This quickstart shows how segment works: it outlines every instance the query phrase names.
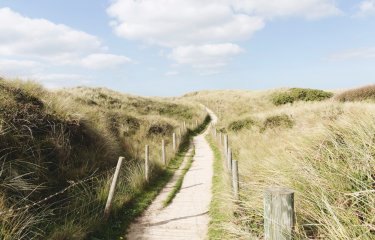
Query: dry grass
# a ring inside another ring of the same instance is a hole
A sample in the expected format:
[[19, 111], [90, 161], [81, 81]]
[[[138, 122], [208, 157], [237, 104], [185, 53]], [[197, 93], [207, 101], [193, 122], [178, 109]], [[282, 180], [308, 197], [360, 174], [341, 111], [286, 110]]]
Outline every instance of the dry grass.
[[[374, 239], [375, 235], [375, 140], [375, 105], [368, 103], [342, 103], [331, 100], [319, 102], [297, 102], [292, 105], [274, 106], [269, 96], [286, 90], [276, 90], [267, 92], [217, 91], [196, 93], [185, 97], [204, 103], [221, 116], [218, 128], [228, 132], [234, 158], [239, 161], [241, 201], [240, 206], [236, 212], [237, 219], [227, 219], [226, 234], [230, 235], [229, 239], [263, 238], [263, 192], [266, 187], [274, 185], [286, 186], [296, 190], [296, 210], [297, 216], [296, 237], [302, 239]], [[266, 120], [273, 116], [286, 116], [293, 118], [293, 128], [281, 127], [271, 128], [266, 131], [259, 131]], [[256, 124], [249, 128], [242, 128], [236, 132], [229, 129], [231, 122], [247, 118], [252, 119]]]
[[80, 184], [66, 192], [25, 211], [0, 215], [0, 239], [40, 239], [44, 238], [53, 239], [82, 239], [96, 224], [100, 223], [108, 189], [110, 178], [119, 156], [124, 156], [126, 160], [121, 175], [121, 179], [114, 205], [114, 212], [145, 187], [143, 173], [144, 145], [150, 145], [151, 173], [155, 177], [162, 169], [160, 150], [161, 140], [165, 138], [167, 145], [167, 156], [170, 160], [174, 155], [171, 144], [172, 132], [177, 132], [184, 120], [191, 125], [197, 120], [201, 123], [206, 116], [197, 104], [193, 105], [183, 100], [175, 99], [171, 100], [131, 96], [100, 88], [94, 89], [83, 87], [52, 92], [45, 90], [40, 86], [31, 82], [0, 80], [0, 211], [5, 211], [12, 207], [19, 207], [34, 203], [68, 186], [72, 183], [94, 176], [90, 181]]
[[367, 86], [359, 88], [346, 91], [341, 93], [334, 97], [338, 100], [343, 102], [354, 101], [374, 101], [375, 99], [375, 85], [370, 85], [368, 86]]

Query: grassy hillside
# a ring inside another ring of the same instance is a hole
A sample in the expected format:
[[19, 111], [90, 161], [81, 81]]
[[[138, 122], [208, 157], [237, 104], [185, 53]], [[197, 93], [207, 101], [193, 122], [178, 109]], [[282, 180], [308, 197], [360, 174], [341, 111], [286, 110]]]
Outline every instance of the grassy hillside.
[[[171, 142], [172, 132], [177, 132], [184, 120], [189, 125], [197, 121], [202, 122], [206, 115], [197, 104], [193, 105], [183, 100], [146, 98], [122, 94], [107, 89], [77, 88], [51, 92], [34, 83], [28, 82], [8, 81], [1, 79], [0, 84], [0, 213], [0, 239], [82, 239], [102, 221], [102, 214], [111, 177], [119, 156], [124, 156], [126, 160], [123, 166], [114, 206], [114, 213], [145, 188], [143, 172], [144, 145], [149, 144], [152, 162], [151, 173], [154, 179], [163, 169], [160, 157], [160, 139], [166, 139], [168, 159], [173, 157]], [[68, 187], [69, 188], [55, 196], [50, 196]]]
[[[275, 102], [275, 96], [281, 96], [287, 99], [294, 90], [286, 89], [265, 91], [214, 91], [198, 92], [185, 95], [185, 99], [195, 100], [203, 103], [219, 114], [220, 120], [217, 127], [220, 131], [228, 133], [235, 160], [239, 160], [241, 202], [233, 216], [218, 220], [223, 224], [213, 226], [222, 230], [233, 239], [263, 238], [263, 192], [266, 187], [274, 185], [288, 186], [296, 191], [295, 199], [297, 217], [296, 230], [296, 238], [305, 239], [375, 239], [375, 104], [368, 99], [354, 98], [359, 102], [349, 102], [353, 97], [345, 97], [345, 102], [339, 102], [342, 98], [332, 97], [331, 93], [316, 91], [314, 98], [293, 98], [293, 101], [283, 103]], [[367, 91], [356, 91], [361, 96], [375, 96]], [[298, 92], [308, 92], [312, 90], [299, 89]], [[354, 96], [353, 91], [344, 96]]]

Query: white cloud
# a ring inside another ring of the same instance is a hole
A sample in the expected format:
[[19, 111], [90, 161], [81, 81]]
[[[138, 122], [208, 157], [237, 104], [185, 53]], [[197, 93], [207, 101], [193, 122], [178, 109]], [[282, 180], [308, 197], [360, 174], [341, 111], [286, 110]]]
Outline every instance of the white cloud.
[[230, 1], [233, 5], [236, 11], [241, 11], [268, 19], [279, 17], [302, 17], [308, 19], [316, 19], [331, 16], [337, 15], [341, 14], [341, 10], [336, 7], [334, 0], [265, 0], [234, 0]]
[[25, 60], [21, 60], [5, 59], [0, 59], [0, 68], [3, 73], [3, 74], [7, 74], [18, 73], [21, 71], [25, 71], [25, 69], [32, 69], [39, 68], [42, 66], [38, 62]]
[[[110, 63], [119, 64], [119, 60], [127, 57], [106, 54], [107, 49], [97, 37], [61, 24], [56, 24], [45, 19], [34, 19], [26, 17], [8, 8], [0, 8], [0, 57], [17, 59], [21, 58], [26, 60], [37, 61], [41, 64], [63, 65], [68, 64], [76, 64], [80, 59], [85, 58], [98, 61], [98, 56], [106, 56]], [[92, 67], [88, 63], [87, 66]], [[110, 67], [110, 64], [105, 65]]]
[[86, 67], [89, 68], [94, 69], [98, 69], [114, 67], [128, 63], [132, 61], [129, 58], [122, 56], [110, 54], [92, 54], [88, 56], [81, 60], [81, 64]]
[[264, 23], [259, 17], [253, 17], [243, 13], [234, 13], [230, 5], [222, 1], [217, 1], [207, 0], [203, 1], [193, 0], [145, 0], [141, 1], [125, 0], [118, 0], [111, 5], [108, 10], [109, 15], [116, 19], [111, 24], [117, 34], [122, 37], [134, 40], [140, 40], [150, 44], [155, 44], [163, 46], [172, 47], [191, 44], [216, 43], [248, 38], [253, 33], [263, 27]]
[[[205, 66], [210, 67], [226, 64], [228, 60], [227, 56], [232, 56], [236, 54], [228, 53], [220, 55], [218, 60], [212, 57], [212, 51], [206, 51], [208, 46], [215, 46], [216, 50], [229, 43], [233, 44], [248, 39], [257, 31], [261, 30], [267, 21], [279, 17], [302, 17], [308, 19], [313, 19], [340, 14], [341, 12], [336, 6], [334, 0], [202, 0], [114, 0], [107, 11], [112, 18], [110, 25], [118, 36], [128, 39], [140, 41], [144, 43], [169, 48], [173, 52], [168, 56], [179, 63], [188, 64], [195, 66]], [[228, 49], [224, 47], [223, 51]]]
[[375, 47], [368, 47], [370, 48], [365, 48], [353, 49], [337, 53], [331, 55], [330, 59], [338, 61], [350, 60], [357, 59], [370, 59], [374, 58], [375, 60]]
[[26, 80], [31, 80], [43, 83], [45, 87], [54, 89], [57, 88], [64, 86], [65, 87], [81, 85], [90, 83], [90, 79], [89, 77], [78, 74], [55, 73], [54, 73], [52, 74], [36, 74], [32, 75], [22, 76], [19, 78]]
[[364, 17], [373, 14], [375, 14], [375, 0], [363, 0], [358, 6], [358, 11], [355, 15], [355, 17]]
[[200, 69], [206, 68], [207, 69], [219, 68], [226, 65], [229, 58], [244, 51], [237, 45], [230, 43], [226, 43], [224, 44], [216, 44], [196, 45], [182, 46], [174, 48], [171, 53], [168, 57], [173, 60], [179, 64], [184, 64], [191, 65], [193, 68]]
[[179, 71], [167, 71], [165, 74], [165, 76], [174, 76], [179, 74]]

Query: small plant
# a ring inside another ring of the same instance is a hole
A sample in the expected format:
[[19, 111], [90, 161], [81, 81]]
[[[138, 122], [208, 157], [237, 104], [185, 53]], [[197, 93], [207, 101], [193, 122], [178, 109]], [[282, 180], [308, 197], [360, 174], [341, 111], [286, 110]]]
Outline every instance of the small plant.
[[263, 127], [261, 128], [261, 132], [265, 131], [267, 129], [272, 129], [281, 127], [282, 128], [291, 128], [293, 127], [295, 123], [293, 119], [289, 116], [285, 114], [280, 114], [282, 115], [277, 115], [271, 116], [265, 119], [264, 124], [263, 122]]
[[296, 101], [321, 101], [332, 97], [333, 93], [315, 89], [292, 88], [291, 88], [286, 92], [279, 93], [272, 96], [272, 102], [277, 106], [295, 102]]
[[246, 119], [237, 120], [230, 123], [228, 127], [229, 130], [237, 132], [243, 129], [248, 129], [255, 125], [255, 121], [253, 119], [249, 118], [244, 118]]
[[375, 85], [369, 85], [371, 86], [367, 86], [359, 88], [346, 91], [336, 96], [335, 99], [342, 102], [353, 101], [361, 101], [370, 100], [374, 101], [375, 99]]

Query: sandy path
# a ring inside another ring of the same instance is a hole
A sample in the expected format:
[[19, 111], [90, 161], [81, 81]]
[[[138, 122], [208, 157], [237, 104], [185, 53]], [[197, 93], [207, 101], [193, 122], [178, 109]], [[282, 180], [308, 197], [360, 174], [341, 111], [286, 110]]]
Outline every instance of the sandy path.
[[[190, 169], [186, 174], [180, 191], [176, 196], [171, 204], [167, 208], [162, 208], [162, 203], [166, 198], [170, 190], [174, 185], [178, 177], [175, 176], [154, 201], [142, 216], [135, 221], [130, 227], [127, 237], [130, 240], [143, 239], [156, 240], [185, 239], [206, 239], [209, 220], [208, 212], [211, 199], [211, 192], [213, 169], [213, 153], [208, 143], [205, 139], [205, 135], [209, 134], [210, 127], [204, 133], [195, 137], [193, 141], [195, 148], [195, 155], [193, 159], [193, 163]], [[208, 108], [207, 110], [212, 117], [212, 122], [216, 123], [217, 119], [215, 115]], [[175, 175], [179, 175], [178, 171]]]

